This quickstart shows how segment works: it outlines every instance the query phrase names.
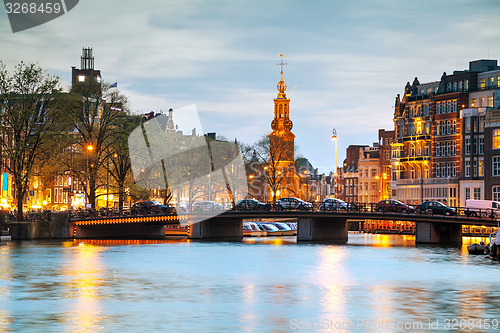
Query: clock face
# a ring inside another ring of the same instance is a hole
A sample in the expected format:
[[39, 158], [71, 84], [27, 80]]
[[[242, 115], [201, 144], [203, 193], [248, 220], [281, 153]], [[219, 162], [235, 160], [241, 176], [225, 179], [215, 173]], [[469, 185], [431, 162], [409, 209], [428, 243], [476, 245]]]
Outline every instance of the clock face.
[[286, 130], [290, 131], [292, 129], [293, 125], [292, 121], [288, 119], [285, 119], [283, 125]]
[[278, 126], [278, 121], [275, 119], [274, 119], [271, 124], [271, 128], [274, 130], [277, 130]]

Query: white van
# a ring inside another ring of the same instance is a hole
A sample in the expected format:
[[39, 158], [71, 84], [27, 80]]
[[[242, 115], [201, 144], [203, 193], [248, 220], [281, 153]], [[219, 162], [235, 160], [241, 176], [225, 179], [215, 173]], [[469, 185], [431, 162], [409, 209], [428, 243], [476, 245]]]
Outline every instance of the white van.
[[478, 216], [487, 217], [492, 216], [493, 213], [495, 217], [500, 217], [500, 202], [496, 201], [484, 200], [474, 200], [470, 199], [466, 200], [465, 209], [465, 214], [468, 216]]

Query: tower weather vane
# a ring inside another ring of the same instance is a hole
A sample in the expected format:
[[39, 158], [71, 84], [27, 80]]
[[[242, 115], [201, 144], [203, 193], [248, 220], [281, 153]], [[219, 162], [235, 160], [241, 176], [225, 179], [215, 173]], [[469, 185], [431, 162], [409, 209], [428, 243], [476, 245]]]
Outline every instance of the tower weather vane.
[[281, 60], [281, 62], [276, 65], [280, 65], [281, 67], [281, 73], [283, 73], [283, 66], [288, 64], [283, 62], [283, 58], [284, 54], [280, 54]]

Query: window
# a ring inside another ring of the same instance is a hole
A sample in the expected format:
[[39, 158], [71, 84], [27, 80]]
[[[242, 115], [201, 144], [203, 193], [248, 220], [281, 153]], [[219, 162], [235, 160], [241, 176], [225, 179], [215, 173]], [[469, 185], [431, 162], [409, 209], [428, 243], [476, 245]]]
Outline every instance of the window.
[[79, 83], [80, 82], [84, 82], [85, 80], [85, 76], [83, 75], [79, 75], [78, 78]]
[[470, 117], [466, 117], [465, 120], [465, 131], [466, 133], [470, 133], [471, 129], [471, 119]]
[[485, 89], [485, 80], [486, 79], [482, 78], [480, 80], [480, 89], [483, 90]]
[[500, 186], [493, 186], [492, 190], [493, 196], [493, 200], [496, 201], [500, 201]]
[[500, 156], [494, 156], [492, 159], [492, 176], [500, 176]]
[[488, 100], [487, 105], [489, 107], [493, 107], [493, 96], [488, 96]]
[[436, 156], [441, 156], [441, 145], [440, 143], [436, 143]]
[[425, 116], [429, 116], [429, 105], [425, 105], [424, 108], [424, 114]]
[[472, 166], [472, 175], [473, 177], [477, 177], [477, 160], [474, 160]]
[[479, 147], [478, 145], [478, 153], [480, 154], [484, 154], [484, 138], [479, 138], [478, 143]]
[[480, 188], [476, 188], [472, 189], [474, 190], [474, 200], [480, 200], [481, 194]]
[[470, 138], [466, 138], [465, 141], [465, 155], [470, 155], [471, 151]]
[[466, 187], [468, 188], [465, 188], [465, 199], [468, 200], [471, 198], [471, 193], [470, 188]]
[[457, 167], [456, 163], [453, 163], [452, 166], [452, 176], [455, 177], [456, 177], [457, 173]]
[[457, 112], [457, 100], [453, 100], [453, 112]]
[[[465, 163], [465, 177], [470, 177], [470, 160], [466, 160]], [[499, 166], [500, 168], [500, 165]]]
[[441, 175], [441, 171], [440, 164], [436, 164], [436, 176], [438, 179]]
[[484, 107], [485, 105], [485, 99], [486, 98], [482, 97], [478, 100], [480, 100], [479, 107]]
[[471, 101], [471, 107], [476, 107], [476, 98], [472, 98]]
[[466, 80], [464, 82], [464, 90], [467, 91], [468, 91], [468, 86], [469, 82], [470, 81]]
[[375, 177], [376, 173], [376, 169], [371, 169], [371, 177]]
[[484, 177], [484, 160], [479, 160], [478, 163], [479, 163], [478, 172], [478, 176], [480, 177]]
[[479, 132], [484, 132], [484, 118], [479, 118]]
[[493, 132], [493, 149], [500, 149], [500, 129], [494, 129]]
[[446, 145], [446, 155], [449, 156], [451, 155], [451, 142], [447, 142]]
[[441, 103], [439, 102], [437, 103], [436, 104], [436, 114], [441, 114]]
[[457, 155], [457, 144], [454, 140], [454, 142], [452, 142], [452, 155]]
[[457, 123], [456, 120], [453, 120], [453, 133], [457, 133], [457, 125], [456, 127]]
[[493, 77], [489, 77], [488, 80], [488, 88], [490, 88], [494, 87], [495, 83], [495, 78]]
[[447, 132], [445, 133], [450, 134], [452, 133], [452, 126], [451, 121], [447, 121]]

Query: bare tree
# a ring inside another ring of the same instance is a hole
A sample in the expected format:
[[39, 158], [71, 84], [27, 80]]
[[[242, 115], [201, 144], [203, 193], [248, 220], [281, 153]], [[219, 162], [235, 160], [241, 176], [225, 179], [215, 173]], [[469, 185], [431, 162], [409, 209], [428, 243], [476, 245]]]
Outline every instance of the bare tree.
[[0, 107], [2, 111], [0, 115], [0, 129], [3, 137], [0, 143], [2, 156], [0, 163], [13, 177], [15, 188], [15, 195], [17, 202], [17, 220], [23, 220], [23, 201], [27, 191], [30, 179], [33, 173], [33, 169], [37, 161], [41, 161], [46, 157], [46, 153], [60, 129], [58, 129], [63, 107], [59, 86], [59, 78], [46, 74], [42, 68], [34, 64], [26, 64], [22, 62], [16, 66], [12, 74], [7, 70], [5, 65], [0, 62]]
[[92, 209], [95, 209], [96, 191], [97, 188], [104, 185], [102, 182], [98, 182], [98, 172], [105, 162], [114, 140], [115, 130], [119, 120], [127, 111], [127, 98], [119, 92], [116, 88], [112, 88], [109, 84], [99, 83], [93, 79], [79, 85], [72, 90], [74, 106], [68, 115], [73, 122], [79, 135], [78, 145], [80, 146], [87, 156], [86, 175], [86, 185], [87, 197]]
[[255, 156], [261, 164], [266, 166], [263, 169], [264, 180], [269, 187], [272, 193], [273, 205], [276, 201], [276, 197], [277, 191], [283, 188], [286, 188], [293, 192], [293, 184], [290, 184], [290, 174], [294, 168], [294, 162], [288, 163], [286, 162], [290, 162], [290, 152], [293, 152], [295, 148], [292, 142], [275, 138], [273, 139], [266, 135], [261, 138], [252, 148], [255, 152]]
[[125, 185], [128, 179], [130, 179], [130, 183], [133, 183], [131, 172], [131, 163], [128, 146], [128, 136], [140, 123], [142, 119], [138, 116], [131, 116], [123, 114], [121, 117], [117, 118], [116, 125], [113, 130], [113, 139], [107, 148], [106, 163], [103, 164], [107, 170], [117, 184], [117, 192], [119, 200], [119, 210], [121, 215], [123, 212], [123, 206], [125, 199]]

